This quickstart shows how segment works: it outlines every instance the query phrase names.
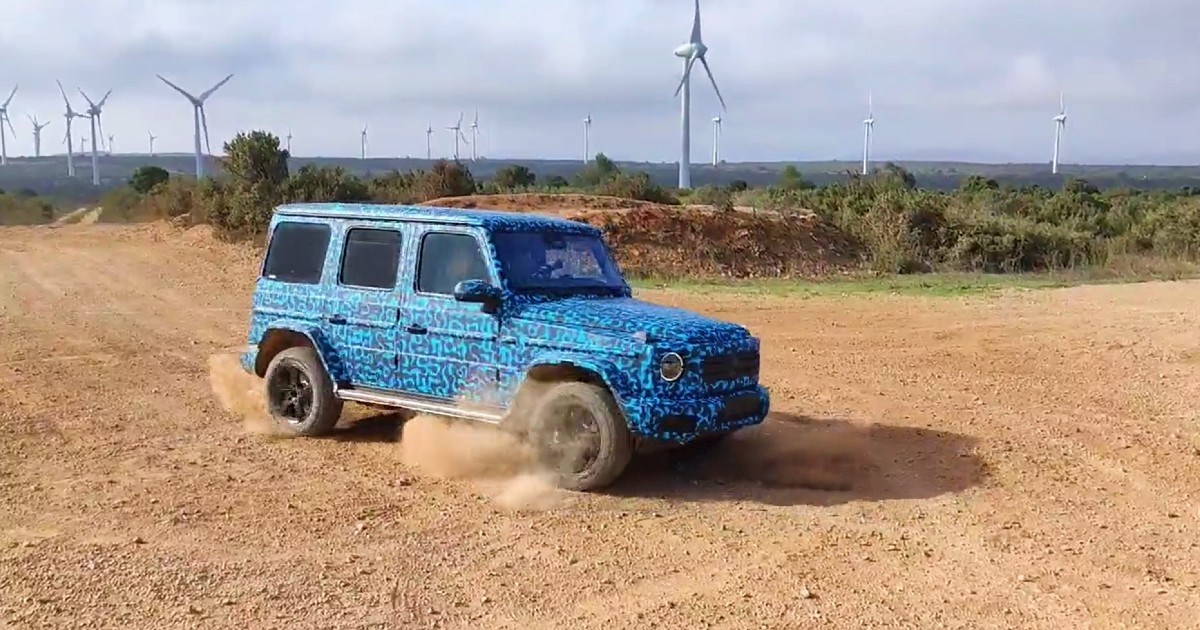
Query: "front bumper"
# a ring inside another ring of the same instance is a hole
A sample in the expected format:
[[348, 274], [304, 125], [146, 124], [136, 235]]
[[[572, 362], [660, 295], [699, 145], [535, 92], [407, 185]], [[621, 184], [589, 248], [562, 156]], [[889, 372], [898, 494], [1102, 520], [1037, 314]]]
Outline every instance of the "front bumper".
[[770, 407], [769, 391], [760, 385], [753, 388], [712, 396], [687, 400], [669, 399], [640, 399], [623, 401], [622, 407], [625, 411], [631, 432], [638, 437], [657, 441], [684, 444], [703, 436], [726, 432], [761, 423], [768, 414]]

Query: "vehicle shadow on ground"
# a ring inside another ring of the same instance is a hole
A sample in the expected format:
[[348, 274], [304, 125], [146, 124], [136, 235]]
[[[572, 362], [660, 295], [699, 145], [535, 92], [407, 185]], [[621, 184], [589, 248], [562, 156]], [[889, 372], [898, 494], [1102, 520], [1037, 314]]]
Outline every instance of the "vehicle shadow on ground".
[[976, 439], [959, 434], [915, 427], [860, 423], [838, 419], [823, 419], [773, 412], [763, 424], [741, 430], [711, 450], [649, 453], [637, 456], [621, 479], [608, 490], [610, 495], [652, 497], [686, 501], [748, 501], [776, 505], [835, 505], [849, 502], [929, 498], [962, 491], [983, 483], [988, 467], [975, 451]]
[[402, 437], [404, 423], [411, 418], [412, 414], [404, 412], [379, 413], [375, 411], [375, 415], [361, 414], [356, 418], [352, 417], [347, 421], [339, 422], [338, 426], [329, 434], [329, 438], [337, 441], [352, 442], [398, 443]]

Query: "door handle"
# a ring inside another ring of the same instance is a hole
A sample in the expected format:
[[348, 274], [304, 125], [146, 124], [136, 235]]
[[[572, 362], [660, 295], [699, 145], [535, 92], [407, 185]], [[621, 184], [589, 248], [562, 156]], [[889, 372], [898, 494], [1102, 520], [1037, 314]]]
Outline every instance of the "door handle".
[[418, 324], [410, 324], [404, 329], [408, 332], [412, 334], [426, 334], [427, 330], [425, 327]]
[[346, 317], [341, 315], [330, 315], [327, 320], [332, 324], [337, 324], [339, 325], [348, 323]]

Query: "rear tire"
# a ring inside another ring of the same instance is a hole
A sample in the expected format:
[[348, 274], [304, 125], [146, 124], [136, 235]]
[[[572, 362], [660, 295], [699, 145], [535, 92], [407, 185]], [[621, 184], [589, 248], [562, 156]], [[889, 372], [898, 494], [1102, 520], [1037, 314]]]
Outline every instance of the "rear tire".
[[612, 395], [604, 387], [582, 382], [564, 382], [552, 386], [538, 402], [532, 415], [530, 436], [541, 456], [542, 461], [555, 476], [559, 486], [570, 490], [589, 491], [607, 487], [624, 472], [633, 455], [634, 441], [620, 409]]
[[277, 429], [287, 435], [313, 437], [329, 433], [340, 419], [344, 402], [335, 395], [332, 382], [314, 348], [307, 346], [297, 346], [283, 350], [273, 357], [263, 377], [268, 411]]

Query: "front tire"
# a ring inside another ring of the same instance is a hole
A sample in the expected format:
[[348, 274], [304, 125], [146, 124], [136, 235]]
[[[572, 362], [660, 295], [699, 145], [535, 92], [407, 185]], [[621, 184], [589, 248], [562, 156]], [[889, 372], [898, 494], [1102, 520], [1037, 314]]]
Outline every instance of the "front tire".
[[622, 474], [632, 458], [634, 445], [623, 415], [613, 396], [604, 387], [582, 382], [563, 382], [555, 385], [541, 397], [533, 414], [531, 436], [543, 462], [557, 478], [559, 486], [570, 490], [589, 491], [606, 487]]
[[277, 428], [285, 434], [293, 436], [315, 437], [329, 433], [340, 418], [344, 402], [335, 395], [332, 382], [314, 348], [307, 346], [296, 346], [282, 351], [273, 357], [265, 372], [264, 383], [268, 410]]

